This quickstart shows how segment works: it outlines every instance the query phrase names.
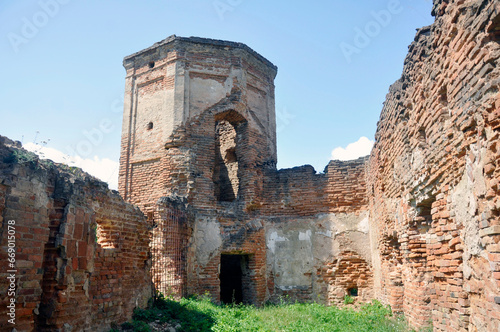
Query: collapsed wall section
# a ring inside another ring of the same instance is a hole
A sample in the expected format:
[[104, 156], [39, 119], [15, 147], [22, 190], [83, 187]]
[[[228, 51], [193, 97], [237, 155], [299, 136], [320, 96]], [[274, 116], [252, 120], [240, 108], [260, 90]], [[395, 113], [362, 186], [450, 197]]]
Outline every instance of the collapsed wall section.
[[[111, 192], [106, 185], [77, 169], [41, 160], [5, 137], [0, 137], [0, 180], [1, 262], [1, 299], [0, 326], [10, 327], [7, 304], [15, 298], [15, 328], [22, 331], [86, 330], [93, 331], [109, 329], [113, 323], [118, 324], [130, 319], [134, 307], [144, 307], [151, 295], [149, 271], [150, 261], [148, 255], [149, 229], [143, 214], [136, 208], [124, 202], [116, 192]], [[7, 256], [9, 244], [8, 237], [9, 229], [15, 233], [15, 259], [14, 268], [8, 266]], [[10, 296], [7, 291], [11, 286], [6, 274], [8, 270], [14, 270], [15, 296]], [[14, 228], [8, 227], [11, 220]]]
[[345, 296], [350, 295], [350, 290], [360, 290], [352, 294], [354, 299], [358, 301], [370, 301], [370, 294], [369, 289], [373, 287], [372, 283], [371, 260], [368, 243], [367, 216], [363, 214], [359, 216], [347, 214], [320, 214], [315, 216], [305, 217], [284, 217], [266, 218], [267, 276], [269, 288], [269, 300], [278, 303], [284, 298], [294, 301], [307, 302], [314, 301], [327, 304], [342, 304]]
[[[244, 303], [261, 304], [268, 300], [278, 302], [285, 297], [293, 301], [319, 301], [331, 304], [343, 303], [344, 297], [355, 289], [354, 298], [360, 301], [369, 301], [372, 287], [371, 256], [369, 252], [368, 221], [364, 178], [366, 158], [347, 162], [331, 161], [325, 174], [316, 174], [310, 166], [272, 172], [267, 168], [255, 167], [254, 171], [260, 172], [265, 182], [253, 201], [217, 202], [212, 195], [195, 196], [185, 201], [188, 239], [185, 247], [186, 267], [186, 294], [209, 294], [215, 301], [224, 301], [226, 289], [224, 259], [245, 260], [244, 267], [238, 274], [239, 284], [235, 299]], [[206, 149], [201, 138], [204, 128], [210, 128], [215, 124], [204, 119], [189, 126], [183, 138], [187, 143], [195, 137], [199, 140], [192, 147], [192, 151], [200, 156]], [[194, 182], [192, 193], [201, 193], [202, 183], [210, 184], [210, 163], [198, 163], [197, 171], [202, 175]], [[243, 170], [247, 170], [246, 162], [241, 162]], [[214, 140], [207, 130], [207, 140]], [[161, 223], [166, 221], [160, 215]]]
[[[341, 304], [348, 293], [355, 289], [361, 291], [353, 293], [355, 298], [360, 301], [369, 301], [369, 290], [372, 286], [371, 271], [371, 256], [369, 251], [368, 222], [366, 191], [364, 178], [366, 157], [351, 161], [331, 161], [326, 168], [324, 173], [317, 174], [311, 166], [305, 166], [265, 173], [263, 204], [255, 206], [251, 214], [265, 221], [266, 233], [268, 284], [270, 301], [279, 301], [284, 297], [301, 301], [318, 301], [329, 304]], [[350, 261], [344, 253], [351, 253], [354, 258]]]
[[365, 165], [367, 161], [367, 156], [354, 160], [346, 161], [332, 160], [326, 167], [324, 173], [317, 173], [312, 166], [308, 165], [280, 170], [268, 169], [265, 174], [262, 195], [258, 205], [253, 208], [266, 215], [285, 216], [308, 216], [320, 213], [352, 213], [358, 215], [367, 210], [367, 204], [365, 174]]
[[368, 163], [367, 177], [376, 296], [390, 304], [395, 311], [402, 311], [414, 327], [432, 324], [437, 331], [458, 330], [496, 331], [500, 328], [499, 219], [499, 141], [500, 137], [499, 58], [500, 6], [497, 1], [435, 1], [433, 10], [436, 20], [431, 26], [420, 29], [410, 47], [401, 78], [391, 87], [382, 111], [376, 134], [376, 141]]
[[[367, 252], [367, 203], [364, 177], [366, 158], [348, 162], [331, 161], [323, 174], [317, 174], [310, 165], [287, 170], [276, 171], [276, 129], [274, 103], [274, 81], [277, 71], [276, 66], [243, 44], [202, 38], [172, 36], [124, 59], [124, 66], [127, 70], [119, 184], [120, 192], [126, 200], [139, 206], [154, 223], [152, 247], [153, 251], [153, 276], [157, 289], [167, 294], [201, 294], [208, 292], [214, 300], [226, 302], [234, 297], [235, 301], [257, 304], [286, 295], [301, 301], [340, 301], [349, 289], [364, 289], [370, 286], [370, 256]], [[333, 264], [341, 252], [351, 253], [339, 265], [351, 262], [365, 272], [332, 273], [322, 268], [325, 263]], [[182, 208], [171, 203], [178, 198], [182, 200]], [[227, 277], [231, 272], [238, 276], [234, 282]], [[334, 288], [336, 296], [322, 295]], [[311, 259], [305, 265], [298, 260]]]

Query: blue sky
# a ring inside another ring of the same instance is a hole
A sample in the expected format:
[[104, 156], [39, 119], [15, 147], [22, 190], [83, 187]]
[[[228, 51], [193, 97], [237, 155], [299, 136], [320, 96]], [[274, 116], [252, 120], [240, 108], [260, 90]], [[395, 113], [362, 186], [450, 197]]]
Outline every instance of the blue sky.
[[[122, 103], [125, 71], [122, 65], [122, 58], [174, 34], [181, 36], [195, 36], [243, 42], [278, 66], [278, 74], [275, 81], [278, 134], [278, 168], [311, 164], [320, 172], [325, 167], [334, 149], [347, 146], [363, 137], [373, 140], [381, 108], [390, 84], [400, 77], [408, 47], [415, 35], [416, 29], [432, 23], [430, 0], [339, 0], [308, 2], [304, 1], [224, 0], [165, 0], [137, 1], [55, 0], [25, 1], [1, 0], [0, 5], [0, 58], [2, 65], [2, 85], [0, 91], [0, 134], [25, 143], [46, 141], [45, 147], [77, 158], [82, 166], [90, 163], [94, 169], [113, 168], [119, 157]], [[115, 184], [116, 170], [101, 177]], [[88, 134], [100, 130], [101, 135], [89, 140]]]

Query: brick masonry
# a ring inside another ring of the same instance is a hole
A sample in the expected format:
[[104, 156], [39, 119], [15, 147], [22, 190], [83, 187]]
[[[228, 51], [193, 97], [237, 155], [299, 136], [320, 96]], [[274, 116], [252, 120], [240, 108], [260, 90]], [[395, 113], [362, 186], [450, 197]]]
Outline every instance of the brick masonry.
[[[107, 185], [77, 169], [40, 160], [33, 154], [22, 149], [19, 144], [0, 136], [0, 222], [2, 220], [0, 262], [0, 326], [15, 328], [19, 331], [95, 331], [108, 330], [113, 323], [119, 324], [129, 319], [135, 307], [145, 306], [151, 294], [151, 283], [149, 273], [149, 229], [142, 213], [136, 208], [124, 202], [117, 193], [107, 189]], [[7, 271], [12, 269], [7, 266], [8, 220], [15, 220], [16, 252], [16, 325], [8, 324], [7, 308], [8, 294]]]
[[[391, 86], [378, 124], [375, 145], [370, 157], [347, 162], [332, 161], [319, 175], [310, 165], [283, 170], [276, 169], [273, 79], [277, 68], [243, 44], [197, 38], [171, 37], [126, 58], [128, 103], [125, 108], [120, 179], [122, 194], [134, 203], [155, 208], [155, 201], [162, 197], [183, 197], [187, 213], [186, 268], [188, 293], [210, 293], [215, 300], [220, 300], [220, 261], [223, 254], [243, 254], [253, 257], [251, 274], [256, 276], [250, 302], [257, 304], [286, 295], [302, 301], [318, 300], [327, 303], [340, 303], [345, 295], [356, 289], [360, 300], [374, 296], [391, 305], [394, 311], [405, 313], [412, 325], [422, 327], [432, 323], [436, 330], [498, 330], [498, 174], [498, 109], [499, 7], [496, 1], [435, 1], [433, 11], [437, 22], [419, 30], [409, 50], [401, 79]], [[158, 174], [150, 188], [139, 192], [143, 197], [133, 198], [128, 188], [146, 186], [140, 176], [133, 180], [133, 162], [156, 162]], [[150, 123], [156, 114], [149, 111], [163, 104], [162, 136], [147, 135], [148, 126], [134, 127], [134, 121], [144, 116], [143, 124]], [[155, 84], [170, 77], [168, 88], [141, 91], [146, 84]], [[134, 139], [148, 136], [153, 141], [133, 147]]]
[[[42, 162], [6, 138], [0, 138], [0, 213], [2, 224], [1, 282], [2, 309], [7, 300], [5, 228], [9, 219], [17, 220], [17, 321], [21, 330], [100, 330], [129, 318], [134, 307], [144, 306], [151, 293], [151, 280], [159, 291], [173, 295], [207, 294], [217, 301], [233, 290], [220, 281], [240, 267], [241, 302], [257, 304], [284, 299], [340, 305], [348, 294], [360, 302], [376, 297], [407, 317], [411, 325], [418, 328], [432, 324], [436, 331], [500, 331], [500, 157], [500, 116], [499, 79], [500, 3], [492, 0], [449, 1], [434, 0], [435, 23], [418, 31], [406, 58], [402, 77], [390, 87], [377, 127], [376, 141], [370, 156], [350, 161], [331, 161], [321, 174], [308, 165], [285, 170], [276, 170], [276, 128], [274, 108], [274, 80], [278, 68], [244, 44], [200, 38], [172, 36], [124, 59], [126, 81], [119, 178], [120, 194], [131, 206], [100, 182], [78, 170]], [[7, 316], [1, 311], [0, 323], [3, 327]]]
[[498, 183], [500, 178], [499, 157], [499, 112], [500, 4], [496, 1], [434, 1], [435, 23], [419, 30], [406, 58], [402, 77], [391, 86], [377, 127], [376, 142], [368, 162], [367, 177], [376, 296], [392, 306], [393, 310], [403, 312], [413, 326], [420, 327], [432, 323], [435, 331], [499, 331], [500, 325], [499, 222], [500, 201]]
[[[186, 262], [178, 262], [175, 269], [186, 271], [185, 284], [180, 288], [188, 294], [209, 294], [217, 301], [221, 300], [221, 256], [226, 255], [243, 255], [247, 261], [243, 295], [243, 302], [259, 304], [285, 296], [304, 301], [319, 300], [332, 303], [334, 295], [326, 295], [335, 277], [322, 268], [325, 261], [333, 262], [340, 251], [352, 252], [360, 263], [369, 270], [371, 257], [369, 253], [366, 187], [364, 179], [366, 158], [348, 162], [332, 161], [320, 175], [310, 166], [277, 171], [276, 166], [276, 129], [274, 103], [274, 80], [277, 70], [274, 65], [243, 44], [209, 39], [172, 36], [148, 48], [125, 58], [124, 63], [127, 73], [119, 183], [122, 196], [153, 216], [158, 224], [172, 225], [180, 214], [186, 214], [185, 237], [171, 246], [182, 244]], [[335, 302], [340, 303], [350, 286], [368, 287], [373, 280], [368, 275], [355, 281], [335, 284]], [[177, 211], [165, 219], [157, 212], [159, 208]], [[185, 203], [181, 211], [169, 203], [180, 199]], [[169, 277], [154, 271], [159, 280]], [[169, 288], [157, 282], [157, 289]], [[157, 257], [174, 257], [166, 253]]]

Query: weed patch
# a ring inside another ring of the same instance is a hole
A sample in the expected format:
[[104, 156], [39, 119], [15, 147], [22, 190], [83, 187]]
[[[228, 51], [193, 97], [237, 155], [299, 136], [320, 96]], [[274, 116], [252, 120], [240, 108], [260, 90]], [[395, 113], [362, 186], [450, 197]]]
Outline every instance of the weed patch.
[[214, 303], [207, 297], [193, 297], [176, 301], [160, 297], [148, 310], [135, 310], [133, 317], [133, 321], [122, 325], [122, 330], [146, 331], [157, 331], [166, 330], [184, 332], [204, 331], [225, 332], [270, 331], [324, 332], [337, 331], [375, 331], [386, 332], [409, 331], [404, 318], [393, 316], [389, 307], [381, 304], [377, 301], [361, 305], [358, 310], [347, 308], [329, 307], [315, 303], [303, 304], [299, 303], [289, 304], [266, 305], [260, 308], [250, 305], [218, 305]]

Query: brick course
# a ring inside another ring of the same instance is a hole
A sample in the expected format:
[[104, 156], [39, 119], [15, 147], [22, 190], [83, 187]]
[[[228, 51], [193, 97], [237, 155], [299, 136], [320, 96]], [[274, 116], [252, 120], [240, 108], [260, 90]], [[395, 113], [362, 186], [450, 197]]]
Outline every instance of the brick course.
[[[245, 281], [244, 301], [259, 304], [287, 295], [302, 301], [328, 298], [318, 293], [321, 288], [323, 259], [334, 259], [332, 252], [321, 253], [325, 258], [314, 258], [311, 266], [303, 264], [302, 270], [275, 272], [275, 268], [290, 268], [295, 258], [285, 251], [280, 254], [288, 257], [270, 257], [268, 250], [270, 229], [284, 230], [292, 241], [306, 241], [307, 247], [301, 254], [311, 258], [314, 243], [335, 242], [338, 235], [324, 237], [323, 233], [332, 235], [335, 221], [344, 218], [352, 221], [347, 231], [356, 231], [356, 240], [343, 242], [348, 250], [363, 250], [366, 268], [370, 269], [370, 256], [366, 253], [367, 229], [360, 231], [356, 229], [367, 213], [367, 203], [364, 177], [366, 158], [347, 162], [331, 161], [323, 174], [317, 174], [310, 165], [287, 170], [276, 170], [276, 129], [274, 109], [274, 80], [276, 67], [243, 44], [206, 39], [171, 36], [147, 49], [125, 58], [124, 65], [127, 71], [125, 104], [120, 165], [120, 192], [125, 199], [159, 218], [158, 222], [167, 225], [175, 225], [177, 212], [164, 218], [155, 211], [166, 202], [182, 198], [186, 219], [186, 239], [170, 239], [172, 247], [184, 243], [179, 249], [186, 253], [186, 294], [203, 294], [207, 292], [216, 300], [220, 300], [220, 273], [221, 255], [232, 254], [248, 255], [251, 278]], [[174, 259], [167, 249], [157, 257]], [[154, 270], [158, 280], [166, 279], [164, 273]], [[173, 282], [168, 287], [157, 281], [157, 289], [166, 289], [173, 286]], [[329, 215], [324, 223], [316, 222], [323, 214]], [[167, 87], [165, 81], [168, 77], [174, 81]], [[158, 239], [170, 235], [157, 233]], [[165, 208], [176, 210], [175, 204]], [[153, 129], [145, 125], [154, 122]]]
[[500, 327], [498, 318], [499, 306], [494, 300], [500, 291], [495, 268], [499, 258], [495, 253], [498, 248], [498, 187], [499, 171], [497, 146], [499, 141], [498, 110], [498, 64], [500, 52], [498, 35], [500, 7], [497, 1], [435, 1], [433, 13], [436, 17], [435, 23], [418, 31], [414, 42], [410, 45], [401, 79], [391, 86], [377, 127], [376, 142], [368, 162], [367, 181], [374, 260], [379, 261], [375, 270], [375, 294], [396, 311], [403, 312], [413, 326], [420, 327], [432, 322], [435, 331], [497, 331]]
[[16, 234], [16, 286], [16, 330], [21, 331], [59, 331], [71, 329], [81, 331], [97, 331], [109, 329], [112, 323], [118, 324], [128, 320], [136, 306], [144, 306], [151, 295], [148, 250], [149, 230], [143, 215], [138, 209], [124, 202], [117, 194], [110, 191], [105, 184], [76, 169], [39, 160], [35, 155], [24, 150], [17, 144], [4, 137], [0, 137], [0, 210], [2, 218], [0, 263], [1, 291], [0, 327], [9, 327], [6, 305], [8, 300], [7, 293], [7, 224], [8, 220], [15, 220]]
[[[345, 295], [356, 295], [356, 301], [368, 301], [374, 296], [406, 316], [412, 326], [419, 328], [432, 323], [435, 331], [496, 331], [500, 329], [500, 223], [499, 110], [500, 6], [496, 0], [447, 1], [435, 0], [433, 8], [435, 23], [418, 31], [407, 56], [401, 78], [391, 86], [377, 126], [376, 141], [370, 156], [350, 161], [331, 161], [321, 174], [308, 165], [282, 170], [276, 170], [276, 129], [274, 109], [274, 79], [278, 68], [244, 44], [199, 38], [170, 37], [123, 60], [127, 73], [119, 178], [120, 193], [125, 200], [138, 206], [146, 216], [94, 179], [80, 171], [44, 163], [9, 140], [0, 136], [0, 220], [2, 224], [2, 271], [7, 271], [5, 232], [7, 220], [16, 219], [17, 239], [17, 320], [19, 329], [58, 330], [100, 330], [127, 319], [136, 305], [144, 306], [151, 293], [151, 279], [157, 290], [170, 295], [209, 294], [216, 302], [221, 300], [221, 263], [223, 255], [242, 256], [242, 301], [258, 305], [287, 296], [294, 300], [341, 305]], [[2, 275], [0, 290], [7, 290], [6, 278]]]

